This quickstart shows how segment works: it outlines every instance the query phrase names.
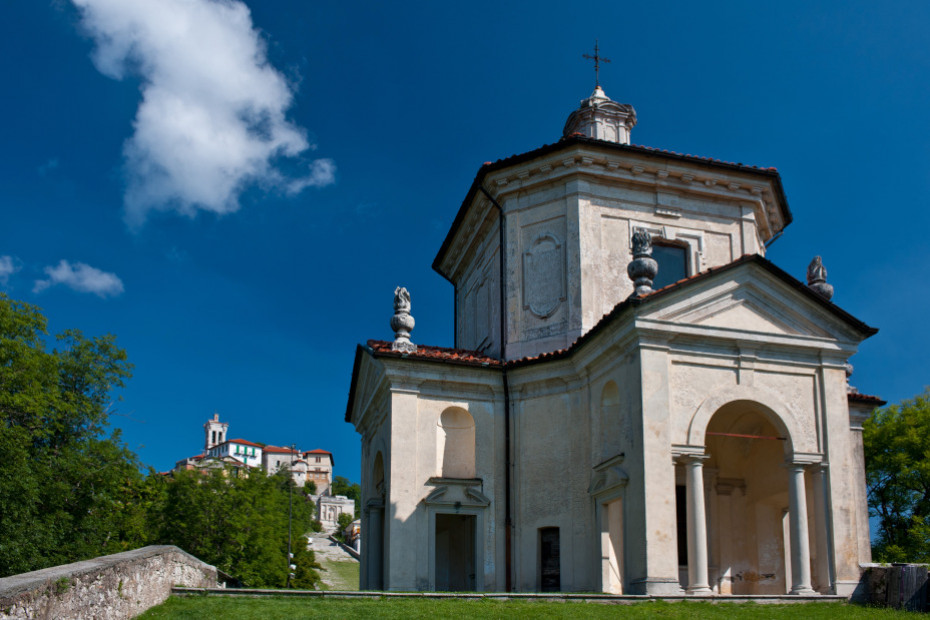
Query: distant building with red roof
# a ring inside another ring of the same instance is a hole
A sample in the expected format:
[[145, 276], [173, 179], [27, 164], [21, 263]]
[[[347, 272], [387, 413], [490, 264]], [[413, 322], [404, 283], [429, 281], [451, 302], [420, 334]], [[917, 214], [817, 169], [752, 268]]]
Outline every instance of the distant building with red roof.
[[219, 414], [215, 413], [204, 425], [205, 436], [203, 452], [177, 462], [173, 471], [186, 470], [200, 470], [205, 472], [218, 467], [234, 467], [245, 472], [261, 466], [270, 475], [283, 469], [289, 470], [295, 482], [301, 486], [308, 482], [313, 482], [316, 486], [316, 495], [325, 495], [329, 493], [332, 483], [334, 460], [332, 453], [321, 449], [302, 451], [295, 447], [268, 445], [240, 438], [226, 439], [229, 423], [220, 421]]

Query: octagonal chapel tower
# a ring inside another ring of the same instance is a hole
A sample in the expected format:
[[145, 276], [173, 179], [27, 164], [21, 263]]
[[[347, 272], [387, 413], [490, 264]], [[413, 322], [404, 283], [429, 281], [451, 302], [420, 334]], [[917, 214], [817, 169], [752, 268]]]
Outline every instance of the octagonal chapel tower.
[[[766, 247], [792, 219], [777, 171], [638, 146], [628, 143], [637, 117], [632, 106], [612, 101], [599, 86], [568, 117], [560, 141], [523, 154], [485, 164], [478, 173], [432, 266], [455, 286], [456, 323], [455, 346], [512, 360], [565, 348], [593, 327], [603, 316], [632, 293], [632, 284], [626, 276], [633, 232], [641, 228], [652, 235], [660, 268], [655, 290], [712, 267], [724, 265], [745, 254], [764, 255]], [[506, 311], [500, 321], [500, 298], [503, 293]], [[499, 262], [501, 244], [505, 248], [503, 270]]]

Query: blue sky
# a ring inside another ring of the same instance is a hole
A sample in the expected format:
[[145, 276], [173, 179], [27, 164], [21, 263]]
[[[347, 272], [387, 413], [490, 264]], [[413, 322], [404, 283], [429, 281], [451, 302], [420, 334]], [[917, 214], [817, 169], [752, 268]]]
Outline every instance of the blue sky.
[[813, 254], [822, 254], [840, 306], [881, 330], [852, 360], [859, 390], [895, 401], [915, 395], [928, 383], [927, 276], [930, 271], [930, 130], [930, 4], [923, 2], [829, 2], [497, 3], [347, 3], [295, 1], [129, 0], [33, 0], [0, 6], [0, 76], [5, 86], [0, 105], [0, 291], [44, 308], [54, 332], [76, 326], [91, 335], [114, 332], [136, 368], [112, 419], [144, 462], [162, 470], [201, 449], [203, 422], [216, 410], [236, 438], [334, 451], [338, 474], [359, 479], [359, 438], [343, 418], [355, 345], [369, 338], [389, 338], [393, 287], [404, 284], [413, 294], [414, 342], [452, 346], [452, 287], [429, 267], [477, 169], [483, 163], [558, 140], [565, 118], [593, 88], [593, 70], [582, 57], [599, 37], [602, 53], [613, 61], [600, 72], [606, 94], [637, 109], [633, 143], [779, 169], [795, 221], [770, 249], [769, 258], [801, 279]]

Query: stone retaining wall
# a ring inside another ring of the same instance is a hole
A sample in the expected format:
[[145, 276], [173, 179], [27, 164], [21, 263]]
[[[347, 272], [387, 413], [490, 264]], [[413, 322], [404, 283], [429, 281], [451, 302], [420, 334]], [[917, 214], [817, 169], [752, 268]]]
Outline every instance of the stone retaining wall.
[[928, 611], [928, 564], [866, 564], [862, 566], [863, 571], [860, 587], [853, 597], [853, 601], [876, 606], [897, 608], [909, 611]]
[[217, 572], [215, 568], [174, 546], [148, 547], [0, 579], [0, 619], [88, 619], [105, 620], [129, 618], [165, 601], [171, 593], [172, 586], [203, 587], [217, 587]]
[[350, 546], [336, 539], [334, 536], [330, 535], [328, 539], [337, 544], [345, 551], [355, 559], [360, 561], [360, 553]]

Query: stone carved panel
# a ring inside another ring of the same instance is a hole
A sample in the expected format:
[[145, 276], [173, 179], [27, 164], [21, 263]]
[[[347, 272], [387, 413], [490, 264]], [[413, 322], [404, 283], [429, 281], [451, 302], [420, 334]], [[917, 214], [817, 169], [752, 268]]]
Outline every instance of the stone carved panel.
[[536, 238], [523, 254], [523, 307], [539, 318], [549, 318], [565, 299], [564, 246], [554, 235], [547, 233]]

